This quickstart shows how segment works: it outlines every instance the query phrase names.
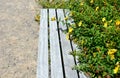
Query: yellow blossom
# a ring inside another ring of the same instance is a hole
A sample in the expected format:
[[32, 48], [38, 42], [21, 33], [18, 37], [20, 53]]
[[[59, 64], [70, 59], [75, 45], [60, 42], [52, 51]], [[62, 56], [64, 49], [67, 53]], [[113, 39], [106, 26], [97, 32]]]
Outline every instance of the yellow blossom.
[[99, 7], [96, 7], [95, 11], [98, 11]]
[[55, 21], [56, 19], [57, 18], [53, 17], [52, 16], [51, 21]]
[[40, 15], [38, 13], [35, 17], [35, 21], [40, 21]]
[[82, 46], [83, 45], [85, 41], [83, 39], [81, 42]]
[[108, 22], [111, 23], [113, 21], [111, 20]]
[[114, 74], [117, 74], [120, 66], [118, 64], [113, 70]]
[[105, 22], [104, 25], [105, 29], [107, 26], [107, 22]]
[[68, 32], [66, 35], [66, 39], [69, 40], [69, 36], [70, 36]]
[[82, 26], [82, 22], [81, 20], [78, 24], [78, 26]]
[[119, 65], [119, 62], [117, 62], [116, 65]]
[[115, 59], [114, 55], [112, 55], [114, 54], [110, 55], [110, 59], [112, 60]]
[[75, 43], [77, 43], [78, 39], [76, 38], [72, 41]]
[[69, 15], [69, 16], [73, 16], [73, 12], [71, 11]]
[[117, 49], [109, 49], [108, 51], [108, 55], [111, 55], [115, 53], [116, 51], [117, 53]]
[[96, 53], [93, 53], [93, 57], [96, 57]]
[[80, 2], [81, 7], [84, 3], [82, 2]]
[[90, 3], [92, 4], [94, 1], [95, 0], [91, 0]]
[[71, 26], [68, 31], [68, 33], [70, 33], [74, 30], [73, 29]]
[[68, 20], [68, 17], [65, 17], [64, 20]]
[[117, 20], [116, 23], [117, 26], [120, 25], [120, 20]]
[[105, 16], [104, 18], [102, 18], [103, 23], [106, 19]]

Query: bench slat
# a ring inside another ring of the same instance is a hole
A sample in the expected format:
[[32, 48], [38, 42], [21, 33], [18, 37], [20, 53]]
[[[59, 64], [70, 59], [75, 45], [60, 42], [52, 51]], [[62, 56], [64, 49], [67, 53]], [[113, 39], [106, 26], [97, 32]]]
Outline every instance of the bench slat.
[[58, 32], [57, 25], [57, 21], [55, 20], [56, 21], [51, 21], [51, 18], [55, 17], [56, 19], [56, 14], [55, 9], [49, 9], [49, 19], [50, 33], [50, 50], [51, 56], [50, 54], [51, 58], [51, 78], [63, 78], [63, 73], [61, 59], [60, 49], [59, 40], [58, 33], [57, 30]]
[[[61, 30], [63, 30], [67, 29], [66, 25], [62, 23], [64, 22], [60, 21], [59, 24], [59, 29], [61, 29], [60, 31], [61, 44], [63, 57], [64, 62], [65, 74], [66, 78], [78, 78], [77, 71], [76, 70], [72, 70], [72, 66], [76, 65], [75, 64], [74, 59], [72, 55], [68, 55], [70, 54], [68, 53], [72, 51], [70, 41], [66, 39], [66, 36], [64, 32], [62, 31]], [[65, 16], [64, 18], [64, 14], [63, 9], [57, 9], [58, 20], [59, 19], [64, 20]]]
[[[80, 72], [79, 73], [79, 77], [82, 78], [88, 78], [90, 77], [86, 77], [82, 71]], [[73, 50], [77, 50], [77, 45], [72, 42], [72, 44]], [[70, 12], [67, 8], [65, 11], [65, 16], [69, 16], [69, 12]], [[74, 24], [74, 23], [73, 19], [69, 20], [66, 22], [69, 23]], [[76, 63], [77, 61], [77, 56], [76, 58]]]
[[41, 17], [40, 21], [41, 19], [40, 24], [39, 38], [38, 51], [38, 59], [37, 74], [37, 78], [49, 78], [48, 75], [48, 71], [49, 73], [48, 68], [48, 24], [47, 17], [48, 19], [47, 13], [47, 9], [41, 9], [41, 14], [40, 12], [41, 16]]

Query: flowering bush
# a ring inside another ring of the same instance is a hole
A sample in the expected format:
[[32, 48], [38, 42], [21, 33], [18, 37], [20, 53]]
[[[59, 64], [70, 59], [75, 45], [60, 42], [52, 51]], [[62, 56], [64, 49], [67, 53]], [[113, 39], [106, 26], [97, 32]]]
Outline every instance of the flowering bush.
[[68, 23], [69, 27], [67, 35], [67, 39], [70, 39], [74, 41], [77, 45], [80, 50], [74, 51], [73, 55], [78, 56], [78, 65], [75, 66], [75, 69], [78, 70], [83, 71], [90, 74], [91, 77], [96, 78], [96, 77], [101, 78], [108, 77], [108, 78], [112, 77], [117, 78], [118, 75], [120, 77], [120, 36], [120, 1], [118, 0], [77, 0], [70, 0], [70, 4], [69, 7], [71, 11], [69, 15], [69, 18], [73, 18], [75, 24], [69, 24]]
[[68, 1], [62, 0], [37, 0], [40, 5], [42, 5], [43, 8], [67, 8], [68, 6], [66, 5], [69, 5]]

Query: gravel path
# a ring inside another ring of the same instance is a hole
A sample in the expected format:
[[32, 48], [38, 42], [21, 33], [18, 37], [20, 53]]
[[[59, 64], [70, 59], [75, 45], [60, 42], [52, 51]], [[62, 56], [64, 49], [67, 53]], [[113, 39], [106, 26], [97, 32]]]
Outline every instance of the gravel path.
[[38, 23], [34, 21], [34, 16], [36, 12], [37, 6], [37, 5], [35, 2], [35, 0], [0, 0], [0, 78], [36, 78], [36, 71], [37, 57], [37, 53], [38, 37], [38, 33], [39, 27]]

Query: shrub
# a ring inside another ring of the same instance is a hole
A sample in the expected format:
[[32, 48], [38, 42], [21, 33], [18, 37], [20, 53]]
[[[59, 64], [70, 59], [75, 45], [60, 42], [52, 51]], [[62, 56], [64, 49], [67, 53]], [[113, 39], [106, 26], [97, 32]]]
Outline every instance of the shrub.
[[115, 77], [120, 74], [120, 1], [118, 0], [78, 0], [70, 0], [69, 3], [69, 8], [71, 11], [69, 18], [73, 18], [74, 20], [75, 25], [71, 24], [68, 24], [69, 26], [68, 34], [70, 35], [70, 39], [74, 41], [77, 45], [80, 50], [76, 51], [74, 51], [75, 56], [79, 57], [78, 58], [78, 65], [75, 66], [75, 69], [81, 71], [83, 71], [90, 74], [91, 77], [95, 78], [97, 77], [102, 78], [106, 76], [112, 77], [116, 78]]
[[38, 3], [44, 7], [42, 8], [68, 8], [67, 4], [68, 5], [69, 5], [68, 1], [62, 0], [50, 0], [52, 1], [48, 0], [38, 0]]

